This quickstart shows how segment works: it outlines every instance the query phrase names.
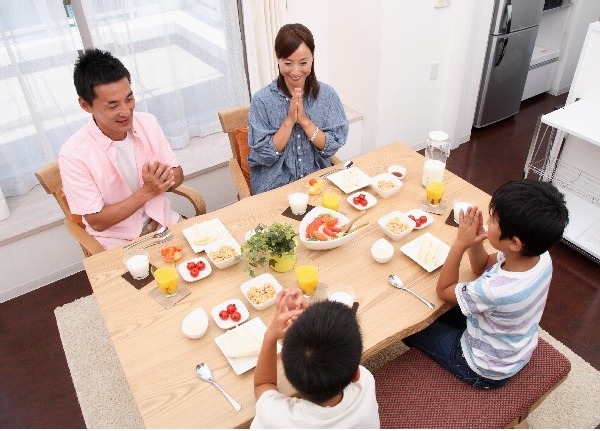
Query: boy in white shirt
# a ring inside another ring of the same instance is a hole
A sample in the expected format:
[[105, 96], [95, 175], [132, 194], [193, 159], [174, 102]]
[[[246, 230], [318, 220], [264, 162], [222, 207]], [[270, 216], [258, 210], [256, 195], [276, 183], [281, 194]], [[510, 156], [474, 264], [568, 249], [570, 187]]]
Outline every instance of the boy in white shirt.
[[[528, 363], [537, 345], [539, 324], [545, 304], [552, 273], [552, 265], [548, 249], [559, 241], [568, 222], [568, 213], [563, 195], [550, 183], [528, 180], [508, 182], [493, 193], [489, 207], [488, 231], [484, 231], [482, 211], [474, 206], [465, 213], [461, 210], [457, 235], [441, 271], [436, 290], [440, 298], [458, 306], [443, 315], [430, 326], [404, 340], [407, 345], [421, 349], [453, 374], [472, 386], [485, 389], [501, 387]], [[459, 282], [459, 268], [463, 255], [467, 250], [472, 270], [481, 276], [472, 282]], [[486, 238], [498, 252], [488, 255], [482, 244]]]
[[[278, 294], [276, 315], [265, 334], [254, 377], [255, 395], [257, 399], [256, 414], [250, 428], [379, 428], [380, 424], [373, 375], [359, 364], [362, 354], [362, 340], [359, 326], [353, 311], [344, 304], [330, 301], [317, 302], [307, 307], [299, 289], [291, 290], [284, 289]], [[282, 359], [285, 375], [288, 380], [300, 394], [302, 398], [288, 397], [277, 390], [277, 341], [283, 337]]]

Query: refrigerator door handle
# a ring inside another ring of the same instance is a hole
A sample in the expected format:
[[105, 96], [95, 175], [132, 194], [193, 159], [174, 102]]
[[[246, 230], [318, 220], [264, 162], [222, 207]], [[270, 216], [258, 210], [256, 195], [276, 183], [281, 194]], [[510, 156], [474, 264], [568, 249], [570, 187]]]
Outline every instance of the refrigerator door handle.
[[512, 0], [507, 0], [506, 12], [507, 16], [506, 27], [506, 34], [510, 33], [511, 24], [512, 18]]
[[503, 38], [500, 49], [500, 52], [495, 63], [495, 67], [498, 67], [502, 61], [505, 53], [509, 38]]

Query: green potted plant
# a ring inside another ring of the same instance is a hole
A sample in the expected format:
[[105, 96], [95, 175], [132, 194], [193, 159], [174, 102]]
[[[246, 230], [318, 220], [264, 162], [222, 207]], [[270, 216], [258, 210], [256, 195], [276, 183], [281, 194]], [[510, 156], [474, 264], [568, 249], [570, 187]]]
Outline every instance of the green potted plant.
[[296, 261], [296, 246], [297, 248], [296, 234], [291, 224], [287, 223], [283, 224], [275, 222], [268, 226], [260, 224], [254, 229], [254, 234], [243, 245], [241, 249], [243, 258], [248, 262], [245, 269], [253, 278], [255, 275], [255, 269], [259, 267], [263, 268], [266, 263], [274, 270], [278, 272], [286, 272], [293, 268]]

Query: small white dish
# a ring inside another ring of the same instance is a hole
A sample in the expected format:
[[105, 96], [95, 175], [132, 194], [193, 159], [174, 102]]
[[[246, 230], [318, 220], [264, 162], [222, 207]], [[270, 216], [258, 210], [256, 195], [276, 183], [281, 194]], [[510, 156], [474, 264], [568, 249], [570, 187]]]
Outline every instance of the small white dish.
[[[242, 301], [236, 298], [234, 298], [223, 302], [217, 305], [211, 310], [211, 314], [217, 325], [222, 329], [229, 329], [235, 326], [239, 325], [247, 320], [249, 316], [249, 312], [247, 308]], [[226, 320], [221, 319], [219, 315], [221, 310], [226, 310], [229, 304], [235, 305], [238, 312], [240, 313], [241, 317], [239, 321], [234, 321], [229, 318]]]
[[351, 308], [353, 305], [355, 297], [355, 293], [353, 289], [349, 285], [341, 284], [336, 284], [326, 289], [327, 300], [341, 303]]
[[[371, 180], [371, 186], [374, 191], [381, 197], [385, 199], [390, 197], [394, 195], [399, 192], [403, 185], [403, 182], [393, 175], [387, 172], [375, 176]], [[390, 182], [394, 185], [390, 188], [386, 189], [380, 187], [380, 182]]]
[[[393, 211], [385, 215], [378, 219], [378, 224], [381, 230], [392, 240], [397, 241], [409, 234], [415, 227], [416, 225], [415, 221], [410, 218], [405, 214], [399, 211]], [[407, 227], [400, 232], [393, 231], [387, 226], [393, 219], [397, 219]]]
[[[258, 355], [234, 357], [228, 357], [223, 353], [234, 371], [238, 376], [250, 370], [256, 366], [258, 359]], [[248, 333], [252, 334], [253, 338], [257, 339], [261, 344], [265, 334], [267, 327], [262, 321], [259, 316], [250, 320], [243, 325]], [[227, 334], [223, 334], [213, 339], [221, 351], [223, 352], [225, 339]], [[281, 352], [281, 346], [279, 342], [277, 344], [277, 353]]]
[[[237, 263], [239, 259], [235, 258], [241, 254], [241, 248], [239, 244], [233, 237], [228, 237], [218, 240], [206, 245], [205, 250], [209, 258], [213, 264], [215, 266], [219, 269], [225, 269]], [[218, 252], [223, 246], [228, 246], [233, 248], [235, 255], [227, 259], [223, 260], [216, 259], [213, 254]]]
[[[243, 283], [240, 288], [245, 297], [252, 306], [257, 310], [263, 310], [275, 304], [277, 295], [283, 288], [281, 284], [276, 280], [274, 276], [268, 273], [265, 273]], [[273, 286], [275, 293], [272, 298], [264, 302], [260, 303], [256, 303], [249, 298], [248, 293], [249, 290], [255, 287], [260, 288], [266, 284], [269, 284]]]
[[[371, 194], [365, 191], [360, 191], [348, 196], [347, 201], [348, 203], [358, 210], [365, 210], [374, 206], [377, 202], [377, 198]], [[364, 205], [354, 203], [354, 198], [360, 195], [364, 195], [364, 198], [367, 202], [367, 204], [363, 206]]]
[[[189, 282], [193, 282], [207, 277], [212, 272], [212, 268], [210, 264], [207, 259], [200, 257], [199, 258], [191, 259], [181, 263], [178, 266], [178, 270], [181, 276], [185, 281]], [[187, 268], [187, 263], [192, 262], [197, 263], [201, 261], [205, 264], [205, 268], [199, 272], [198, 277], [193, 277], [190, 272]]]
[[449, 253], [450, 247], [442, 241], [428, 232], [427, 232], [414, 240], [406, 244], [400, 248], [402, 252], [412, 259], [427, 271], [431, 272], [440, 267], [445, 261]]
[[415, 228], [417, 230], [418, 230], [422, 229], [427, 226], [433, 223], [433, 217], [425, 211], [419, 208], [415, 208], [405, 212], [405, 215], [408, 216], [412, 215], [415, 219], [418, 219], [424, 216], [427, 218], [426, 223], [421, 223], [419, 227], [417, 222]]
[[398, 165], [392, 165], [387, 168], [387, 172], [397, 177], [398, 179], [403, 180], [407, 174], [407, 170], [404, 166]]
[[374, 260], [379, 263], [386, 263], [391, 260], [394, 254], [394, 248], [392, 244], [384, 238], [381, 238], [375, 241], [371, 247], [371, 254]]
[[181, 328], [183, 333], [189, 338], [193, 339], [197, 339], [201, 337], [206, 333], [208, 326], [208, 317], [203, 308], [197, 308], [192, 311], [183, 319]]

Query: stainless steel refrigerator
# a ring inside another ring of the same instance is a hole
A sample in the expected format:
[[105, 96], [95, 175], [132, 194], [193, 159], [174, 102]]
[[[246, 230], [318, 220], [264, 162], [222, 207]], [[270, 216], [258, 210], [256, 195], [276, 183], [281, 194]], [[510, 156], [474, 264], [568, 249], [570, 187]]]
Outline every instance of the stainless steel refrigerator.
[[474, 122], [474, 127], [483, 127], [514, 115], [519, 111], [521, 101], [544, 4], [544, 0], [495, 0], [495, 4], [484, 67], [482, 76]]

